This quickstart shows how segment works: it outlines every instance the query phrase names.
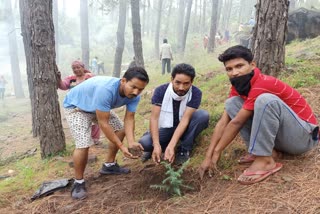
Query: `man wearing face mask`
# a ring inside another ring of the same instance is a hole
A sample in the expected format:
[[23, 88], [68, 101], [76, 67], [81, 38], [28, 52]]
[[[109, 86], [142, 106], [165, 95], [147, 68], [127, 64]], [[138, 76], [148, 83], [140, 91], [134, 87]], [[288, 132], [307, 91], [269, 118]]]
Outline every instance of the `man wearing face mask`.
[[201, 179], [205, 172], [214, 170], [222, 152], [233, 140], [239, 132], [244, 140], [250, 156], [243, 157], [239, 162], [251, 163], [248, 169], [247, 168], [237, 180], [242, 184], [248, 185], [261, 181], [282, 168], [282, 164], [278, 163], [274, 160], [279, 152], [283, 152], [291, 154], [301, 154], [313, 148], [318, 144], [319, 134], [319, 129], [317, 120], [312, 110], [304, 98], [294, 89], [285, 83], [273, 77], [262, 74], [253, 61], [253, 56], [250, 50], [241, 46], [235, 46], [228, 49], [218, 57], [219, 61], [223, 62], [232, 86], [229, 96], [225, 103], [225, 109], [221, 118], [215, 127], [206, 156], [199, 169]]
[[[175, 66], [171, 74], [171, 82], [160, 86], [155, 89], [152, 99], [152, 107], [150, 121], [150, 129], [139, 141], [145, 151], [142, 157], [142, 162], [146, 161], [152, 157], [153, 161], [157, 163], [161, 161], [162, 152], [164, 152], [164, 159], [169, 161], [170, 163], [174, 162], [178, 165], [182, 164], [189, 159], [191, 151], [194, 145], [195, 139], [208, 125], [209, 115], [207, 111], [203, 110], [198, 110], [201, 102], [202, 92], [196, 87], [192, 85], [195, 75], [195, 69], [190, 65], [182, 63]], [[180, 143], [175, 153], [175, 148], [180, 140]]]

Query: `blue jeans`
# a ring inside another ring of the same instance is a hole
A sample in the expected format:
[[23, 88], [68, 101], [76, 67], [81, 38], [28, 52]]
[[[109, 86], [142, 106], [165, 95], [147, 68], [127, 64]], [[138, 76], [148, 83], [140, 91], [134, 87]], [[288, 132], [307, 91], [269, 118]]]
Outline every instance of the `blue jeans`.
[[[193, 147], [195, 140], [195, 139], [204, 129], [208, 127], [209, 119], [209, 114], [207, 111], [203, 110], [198, 110], [193, 113], [189, 125], [184, 133], [181, 137], [180, 140], [181, 142], [178, 148], [178, 151], [191, 151]], [[176, 127], [171, 127], [173, 128], [160, 128], [159, 131], [159, 139], [162, 150], [164, 152], [170, 141], [176, 129]], [[138, 142], [144, 147], [144, 151], [147, 152], [152, 152], [153, 150], [153, 143], [150, 131], [147, 131]]]
[[[246, 144], [249, 153], [259, 156], [272, 156], [272, 149], [290, 154], [301, 154], [311, 149], [318, 144], [317, 140], [312, 137], [314, 130], [316, 130], [316, 125], [307, 122], [299, 118], [295, 112], [278, 97], [272, 94], [266, 93], [259, 96], [256, 100], [254, 106], [254, 114], [252, 118], [247, 121], [241, 129], [240, 133]], [[240, 97], [230, 97], [225, 104], [225, 108], [230, 118], [234, 118], [242, 107], [244, 100]]]

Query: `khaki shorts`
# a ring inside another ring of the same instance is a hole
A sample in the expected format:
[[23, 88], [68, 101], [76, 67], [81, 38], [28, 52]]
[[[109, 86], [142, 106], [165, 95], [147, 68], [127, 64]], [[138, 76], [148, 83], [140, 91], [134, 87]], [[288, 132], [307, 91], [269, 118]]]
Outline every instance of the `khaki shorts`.
[[[67, 120], [70, 130], [71, 134], [75, 141], [75, 144], [76, 148], [86, 148], [90, 147], [93, 143], [92, 139], [91, 138], [91, 129], [92, 123], [98, 124], [96, 114], [92, 113], [88, 113], [80, 110], [76, 108], [75, 109], [65, 108], [64, 108], [66, 120]], [[115, 132], [123, 129], [124, 128], [123, 123], [117, 115], [112, 111], [110, 111], [109, 124], [111, 125]]]

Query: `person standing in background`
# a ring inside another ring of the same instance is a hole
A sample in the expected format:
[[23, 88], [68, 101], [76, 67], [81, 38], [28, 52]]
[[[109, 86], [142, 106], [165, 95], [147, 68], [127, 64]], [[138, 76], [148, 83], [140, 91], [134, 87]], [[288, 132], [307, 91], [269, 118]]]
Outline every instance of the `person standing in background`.
[[171, 60], [173, 60], [172, 52], [170, 43], [169, 45], [167, 39], [163, 39], [163, 44], [161, 46], [160, 55], [160, 59], [162, 62], [162, 75], [166, 74], [165, 73], [165, 68], [167, 65], [167, 73], [171, 73]]
[[91, 63], [91, 67], [93, 74], [97, 75], [98, 71], [98, 61], [96, 56], [92, 59]]
[[7, 82], [3, 75], [0, 75], [0, 99], [2, 99], [3, 101], [4, 97], [5, 89], [5, 84], [6, 86]]

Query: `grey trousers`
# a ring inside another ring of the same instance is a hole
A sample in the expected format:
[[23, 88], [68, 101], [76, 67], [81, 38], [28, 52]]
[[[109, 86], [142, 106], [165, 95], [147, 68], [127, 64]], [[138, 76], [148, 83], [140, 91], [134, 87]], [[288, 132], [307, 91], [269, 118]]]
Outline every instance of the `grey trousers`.
[[167, 67], [167, 73], [171, 73], [171, 59], [169, 58], [164, 58], [166, 59], [162, 59], [162, 75], [166, 74], [165, 73], [165, 67]]
[[[312, 138], [312, 134], [317, 126], [309, 123], [299, 118], [295, 112], [278, 97], [272, 94], [265, 93], [259, 96], [255, 101], [253, 118], [249, 119], [241, 129], [240, 133], [246, 144], [249, 153], [259, 156], [271, 156], [273, 149], [290, 154], [301, 154], [311, 149], [317, 145], [318, 141]], [[225, 108], [228, 114], [233, 119], [242, 107], [244, 100], [240, 97], [233, 97], [226, 99]]]

